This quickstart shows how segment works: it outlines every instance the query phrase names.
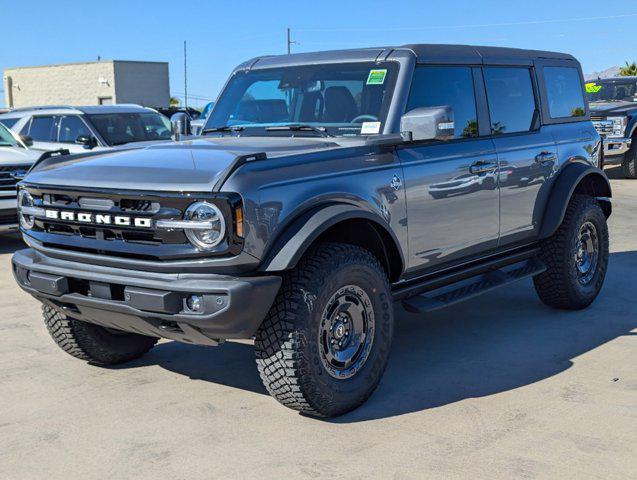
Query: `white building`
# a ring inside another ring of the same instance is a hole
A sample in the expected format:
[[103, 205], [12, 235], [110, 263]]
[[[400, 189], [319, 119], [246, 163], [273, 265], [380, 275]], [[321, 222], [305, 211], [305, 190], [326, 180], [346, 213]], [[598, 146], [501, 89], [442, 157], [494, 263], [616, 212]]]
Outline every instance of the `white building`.
[[3, 78], [6, 108], [54, 105], [99, 105], [119, 103], [133, 103], [151, 107], [163, 107], [169, 105], [169, 71], [167, 62], [114, 61], [103, 61], [5, 69]]

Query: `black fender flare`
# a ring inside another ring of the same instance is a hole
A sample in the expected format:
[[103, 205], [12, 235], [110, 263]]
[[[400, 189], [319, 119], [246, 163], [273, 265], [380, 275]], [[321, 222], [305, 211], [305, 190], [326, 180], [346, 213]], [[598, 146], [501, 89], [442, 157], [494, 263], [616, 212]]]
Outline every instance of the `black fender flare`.
[[610, 182], [603, 171], [589, 164], [580, 162], [574, 162], [564, 168], [555, 180], [546, 206], [540, 231], [540, 240], [552, 236], [562, 223], [570, 200], [579, 185], [588, 180], [594, 187], [594, 196], [603, 203], [604, 212], [608, 218], [612, 211], [610, 200], [612, 193]]
[[401, 257], [402, 266], [405, 263], [395, 233], [383, 225], [387, 224], [375, 213], [347, 204], [338, 203], [316, 207], [302, 214], [289, 224], [268, 249], [263, 261], [259, 270], [266, 272], [274, 272], [288, 270], [295, 267], [312, 243], [331, 227], [343, 221], [356, 219], [361, 220], [368, 220], [383, 229], [391, 237]]

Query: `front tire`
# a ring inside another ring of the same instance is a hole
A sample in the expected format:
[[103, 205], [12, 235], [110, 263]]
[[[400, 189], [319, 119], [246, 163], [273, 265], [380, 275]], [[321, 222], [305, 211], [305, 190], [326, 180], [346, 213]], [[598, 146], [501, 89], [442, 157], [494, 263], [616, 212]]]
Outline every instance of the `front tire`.
[[563, 222], [554, 235], [542, 243], [540, 257], [547, 267], [546, 271], [534, 278], [535, 288], [541, 300], [549, 306], [560, 309], [577, 310], [588, 307], [595, 299], [601, 290], [607, 270], [609, 254], [609, 238], [606, 218], [598, 202], [593, 198], [583, 195], [575, 195], [569, 203]]
[[[629, 179], [637, 179], [637, 145], [633, 144], [630, 150], [626, 153], [622, 162], [622, 171], [625, 177]], [[637, 138], [633, 138], [633, 142], [637, 142]]]
[[60, 348], [70, 355], [97, 365], [105, 366], [123, 363], [140, 357], [149, 351], [157, 343], [158, 338], [145, 336], [133, 333], [115, 332], [100, 326], [80, 321], [66, 316], [47, 305], [43, 305], [42, 311], [45, 324], [52, 338]]
[[355, 246], [335, 243], [325, 243], [312, 248], [295, 269], [285, 274], [280, 292], [271, 310], [257, 333], [255, 341], [256, 362], [262, 380], [269, 393], [285, 406], [313, 416], [334, 417], [355, 409], [367, 400], [379, 383], [388, 361], [393, 331], [393, 308], [387, 275], [379, 262], [369, 251]]

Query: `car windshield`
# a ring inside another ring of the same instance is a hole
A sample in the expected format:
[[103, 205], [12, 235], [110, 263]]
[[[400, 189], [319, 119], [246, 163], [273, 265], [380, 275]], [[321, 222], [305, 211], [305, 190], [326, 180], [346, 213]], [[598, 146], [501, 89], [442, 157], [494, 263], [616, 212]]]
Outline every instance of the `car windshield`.
[[590, 102], [603, 102], [614, 101], [637, 102], [637, 79], [628, 80], [620, 79], [618, 80], [600, 80], [587, 82], [586, 87], [587, 97]]
[[0, 147], [15, 147], [20, 146], [16, 140], [13, 136], [4, 125], [0, 124]]
[[325, 134], [341, 136], [382, 133], [396, 80], [398, 65], [392, 62], [380, 63], [366, 63], [293, 66], [236, 73], [220, 97], [203, 130], [204, 134], [228, 127], [242, 130], [242, 134], [313, 135]]
[[170, 121], [162, 115], [152, 112], [146, 113], [126, 113], [94, 114], [86, 116], [109, 146], [123, 145], [128, 143], [161, 140], [170, 140], [172, 134]]

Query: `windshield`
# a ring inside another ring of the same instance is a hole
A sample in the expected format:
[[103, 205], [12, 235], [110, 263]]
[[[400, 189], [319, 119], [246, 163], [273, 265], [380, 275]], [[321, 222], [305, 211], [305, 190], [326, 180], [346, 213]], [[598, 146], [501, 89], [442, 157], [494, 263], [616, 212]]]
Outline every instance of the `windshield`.
[[16, 147], [20, 145], [18, 143], [13, 136], [4, 125], [0, 124], [0, 147]]
[[152, 112], [146, 113], [121, 113], [86, 115], [90, 121], [109, 146], [115, 146], [135, 142], [139, 142], [159, 140], [170, 140], [172, 134], [170, 121], [162, 115]]
[[[264, 70], [254, 70], [235, 74], [220, 97], [207, 122], [204, 131], [226, 127], [237, 127], [243, 130], [242, 134], [271, 134], [318, 135], [320, 129], [331, 135], [341, 136], [382, 133], [397, 76], [398, 67], [394, 62], [379, 63], [368, 63], [296, 66]], [[304, 125], [313, 127], [302, 130], [266, 129], [266, 126]]]
[[586, 87], [587, 97], [590, 102], [609, 101], [616, 101], [637, 102], [637, 79], [626, 80], [624, 79], [616, 80], [599, 80], [592, 82], [587, 82]]

